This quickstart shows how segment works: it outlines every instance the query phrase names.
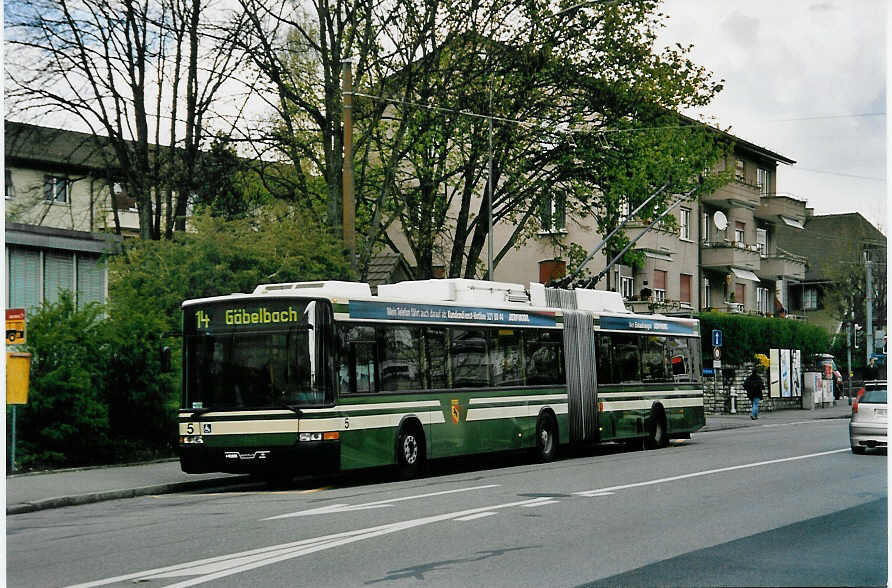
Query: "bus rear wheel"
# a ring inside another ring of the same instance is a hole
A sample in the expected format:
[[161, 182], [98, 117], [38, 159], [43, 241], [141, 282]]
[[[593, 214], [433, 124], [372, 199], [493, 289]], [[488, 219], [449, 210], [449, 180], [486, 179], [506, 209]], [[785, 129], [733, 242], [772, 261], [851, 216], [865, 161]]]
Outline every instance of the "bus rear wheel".
[[410, 479], [415, 477], [420, 473], [425, 456], [425, 447], [423, 434], [417, 426], [409, 424], [402, 427], [397, 437], [396, 446], [396, 456], [397, 470], [400, 478], [405, 479]]
[[536, 458], [541, 462], [550, 462], [556, 457], [558, 444], [557, 430], [557, 426], [554, 418], [551, 414], [546, 412], [539, 417], [536, 430]]

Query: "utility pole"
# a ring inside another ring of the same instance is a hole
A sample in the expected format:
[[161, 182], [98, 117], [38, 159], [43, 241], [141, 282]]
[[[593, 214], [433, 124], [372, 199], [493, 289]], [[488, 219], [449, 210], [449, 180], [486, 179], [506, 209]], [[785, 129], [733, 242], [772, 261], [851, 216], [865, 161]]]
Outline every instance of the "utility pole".
[[344, 248], [348, 256], [352, 268], [356, 270], [355, 243], [355, 216], [352, 141], [352, 57], [342, 61], [343, 122], [343, 162], [342, 166], [343, 188], [342, 192], [343, 222], [343, 236]]
[[872, 323], [872, 310], [873, 296], [872, 273], [872, 263], [869, 258], [869, 251], [864, 251], [865, 258], [866, 284], [866, 311], [865, 330], [866, 352], [866, 363], [869, 365], [872, 353], [874, 352], [874, 337]]

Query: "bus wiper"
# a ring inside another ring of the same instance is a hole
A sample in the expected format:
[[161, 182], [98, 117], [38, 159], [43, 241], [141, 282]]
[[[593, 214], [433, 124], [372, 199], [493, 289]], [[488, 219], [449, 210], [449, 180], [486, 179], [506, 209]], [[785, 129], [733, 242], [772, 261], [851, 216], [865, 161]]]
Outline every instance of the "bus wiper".
[[295, 405], [284, 402], [280, 402], [280, 406], [281, 406], [296, 413], [298, 416], [302, 416], [302, 411]]

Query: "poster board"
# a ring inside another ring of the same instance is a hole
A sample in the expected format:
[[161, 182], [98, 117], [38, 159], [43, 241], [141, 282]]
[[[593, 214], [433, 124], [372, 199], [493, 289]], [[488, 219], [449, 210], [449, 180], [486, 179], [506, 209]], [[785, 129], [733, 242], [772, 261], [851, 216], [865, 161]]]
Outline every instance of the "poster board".
[[796, 349], [792, 350], [791, 361], [792, 394], [793, 397], [802, 397], [802, 375], [801, 354], [801, 350]]
[[770, 349], [769, 354], [770, 367], [769, 368], [769, 374], [770, 384], [769, 389], [771, 398], [776, 398], [780, 397], [780, 353], [778, 349]]
[[788, 398], [792, 397], [791, 368], [791, 354], [789, 349], [780, 349], [780, 382], [781, 398]]

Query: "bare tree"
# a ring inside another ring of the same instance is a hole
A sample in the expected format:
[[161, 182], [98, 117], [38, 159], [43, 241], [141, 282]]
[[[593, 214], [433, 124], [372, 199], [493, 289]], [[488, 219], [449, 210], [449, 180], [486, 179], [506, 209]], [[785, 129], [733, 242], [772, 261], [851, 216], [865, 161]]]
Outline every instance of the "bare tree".
[[232, 40], [239, 35], [239, 23], [224, 23], [225, 13], [199, 0], [24, 0], [7, 8], [7, 43], [16, 50], [7, 52], [8, 99], [14, 115], [35, 118], [55, 114], [71, 115], [94, 134], [98, 143], [108, 148], [108, 168], [115, 169], [129, 196], [135, 199], [139, 215], [139, 234], [142, 239], [157, 239], [185, 226], [185, 214], [199, 149], [205, 134], [206, 120], [224, 83], [231, 79], [238, 66]]

